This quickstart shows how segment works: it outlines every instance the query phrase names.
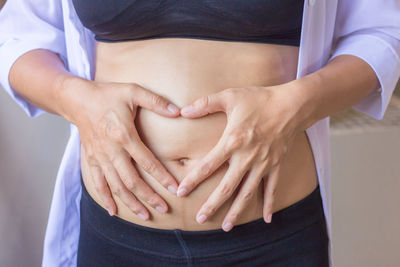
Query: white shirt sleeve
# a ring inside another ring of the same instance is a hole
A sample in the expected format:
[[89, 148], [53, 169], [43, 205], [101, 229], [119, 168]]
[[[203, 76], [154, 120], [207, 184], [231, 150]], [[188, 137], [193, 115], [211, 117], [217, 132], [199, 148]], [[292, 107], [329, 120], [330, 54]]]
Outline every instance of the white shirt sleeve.
[[8, 77], [11, 68], [14, 62], [23, 54], [31, 50], [38, 49], [46, 49], [59, 54], [65, 65], [67, 62], [61, 1], [41, 0], [32, 0], [28, 1], [20, 0], [8, 0], [0, 13], [0, 83], [5, 90], [23, 109], [30, 117], [35, 117], [45, 112], [45, 111], [35, 106], [17, 93], [10, 85]]
[[376, 119], [382, 119], [396, 85], [400, 77], [400, 0], [371, 0], [367, 1], [357, 0], [353, 1], [345, 0], [339, 0], [334, 34], [332, 55], [330, 60], [337, 56], [346, 54], [356, 56], [367, 62], [374, 70], [380, 83], [380, 88], [373, 92], [362, 101], [354, 106], [353, 108], [370, 116]]

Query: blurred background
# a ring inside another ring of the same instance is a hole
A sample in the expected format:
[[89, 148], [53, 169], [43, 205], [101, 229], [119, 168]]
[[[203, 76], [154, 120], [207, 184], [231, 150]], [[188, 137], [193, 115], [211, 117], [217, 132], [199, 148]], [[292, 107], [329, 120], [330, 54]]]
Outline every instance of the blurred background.
[[[378, 121], [352, 110], [341, 112], [331, 117], [332, 195], [332, 225], [333, 259], [335, 267], [374, 267], [378, 266], [391, 267], [400, 266], [400, 177], [400, 90], [398, 86], [383, 120]], [[0, 87], [0, 245], [0, 266], [40, 266], [41, 262], [43, 241], [56, 174], [69, 136], [69, 127], [67, 122], [59, 116], [46, 114], [33, 119], [28, 117], [16, 103]], [[0, 0], [0, 8], [5, 1]]]

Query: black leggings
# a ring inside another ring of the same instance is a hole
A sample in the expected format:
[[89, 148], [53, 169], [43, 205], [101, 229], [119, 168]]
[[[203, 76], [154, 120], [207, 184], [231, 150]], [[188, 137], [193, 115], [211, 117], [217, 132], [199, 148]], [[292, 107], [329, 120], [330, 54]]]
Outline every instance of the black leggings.
[[177, 229], [172, 230], [152, 228], [132, 223], [115, 216], [109, 216], [106, 210], [96, 203], [90, 196], [82, 183], [80, 234], [78, 252], [78, 266], [114, 266], [118, 267], [131, 266], [234, 266], [301, 267], [329, 267], [328, 248], [329, 241], [320, 193], [319, 186], [310, 194], [301, 200], [273, 214], [271, 223], [267, 225], [262, 218], [246, 223], [234, 226], [232, 230], [226, 232], [221, 229], [196, 231], [188, 231]]

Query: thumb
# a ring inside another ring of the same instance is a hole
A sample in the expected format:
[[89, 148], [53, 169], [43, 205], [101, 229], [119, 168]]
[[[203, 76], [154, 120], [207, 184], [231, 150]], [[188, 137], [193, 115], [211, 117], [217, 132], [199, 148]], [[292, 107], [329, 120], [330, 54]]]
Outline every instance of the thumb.
[[133, 104], [150, 110], [160, 115], [170, 117], [175, 117], [179, 115], [180, 109], [175, 105], [169, 101], [165, 98], [141, 86], [136, 84], [131, 91], [131, 99]]
[[181, 110], [181, 115], [184, 117], [191, 118], [195, 118], [204, 116], [209, 114], [214, 113], [221, 111], [225, 111], [225, 102], [221, 91], [217, 93], [204, 96], [196, 100], [190, 105], [184, 106]]

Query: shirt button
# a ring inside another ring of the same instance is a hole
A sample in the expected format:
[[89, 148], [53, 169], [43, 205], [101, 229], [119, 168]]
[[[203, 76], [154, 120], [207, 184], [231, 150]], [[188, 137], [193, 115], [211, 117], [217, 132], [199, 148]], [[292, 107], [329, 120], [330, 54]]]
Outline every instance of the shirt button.
[[309, 0], [308, 2], [310, 6], [313, 6], [314, 5], [316, 0]]

